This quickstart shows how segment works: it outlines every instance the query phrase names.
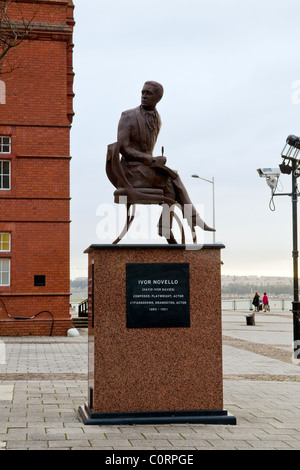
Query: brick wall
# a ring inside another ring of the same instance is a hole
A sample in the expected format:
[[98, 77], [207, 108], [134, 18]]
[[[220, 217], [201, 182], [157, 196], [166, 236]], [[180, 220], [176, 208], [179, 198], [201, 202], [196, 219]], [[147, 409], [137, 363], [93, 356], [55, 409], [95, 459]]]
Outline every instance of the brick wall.
[[[0, 252], [0, 258], [10, 258], [10, 286], [0, 286], [0, 335], [65, 335], [72, 323], [69, 313], [69, 281], [70, 181], [70, 132], [73, 115], [73, 82], [72, 55], [73, 5], [71, 0], [23, 0], [10, 2], [9, 16], [16, 21], [20, 20], [19, 8], [26, 20], [33, 17], [33, 28], [28, 38], [10, 56], [10, 64], [17, 67], [12, 73], [1, 75], [0, 79], [5, 83], [5, 104], [0, 104], [0, 136], [11, 136], [11, 154], [0, 154], [0, 160], [9, 160], [11, 167], [11, 189], [0, 190], [0, 232], [11, 233], [11, 249], [9, 253]], [[34, 286], [34, 275], [45, 275], [45, 286]], [[36, 317], [31, 320], [21, 320], [12, 317]]]

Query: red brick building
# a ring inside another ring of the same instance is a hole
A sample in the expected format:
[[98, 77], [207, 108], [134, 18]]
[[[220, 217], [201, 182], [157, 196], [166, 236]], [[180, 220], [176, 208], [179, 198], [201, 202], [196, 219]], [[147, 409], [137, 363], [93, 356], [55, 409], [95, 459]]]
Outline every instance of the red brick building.
[[70, 156], [70, 133], [73, 111], [72, 33], [74, 25], [72, 0], [14, 0], [9, 7], [9, 17], [15, 21], [20, 21], [20, 11], [26, 20], [33, 18], [32, 29], [25, 41], [11, 52], [9, 59], [16, 68], [10, 73], [0, 75], [0, 335], [65, 335], [72, 323], [69, 313], [70, 278], [69, 271], [70, 191], [69, 178]]

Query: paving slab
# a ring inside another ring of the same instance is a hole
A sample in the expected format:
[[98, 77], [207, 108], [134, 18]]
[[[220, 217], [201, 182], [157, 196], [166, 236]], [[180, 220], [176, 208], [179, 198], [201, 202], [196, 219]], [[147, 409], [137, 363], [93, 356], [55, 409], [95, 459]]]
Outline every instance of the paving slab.
[[10, 402], [11, 401], [13, 397], [14, 385], [12, 384], [1, 384], [0, 387], [0, 401], [6, 401]]

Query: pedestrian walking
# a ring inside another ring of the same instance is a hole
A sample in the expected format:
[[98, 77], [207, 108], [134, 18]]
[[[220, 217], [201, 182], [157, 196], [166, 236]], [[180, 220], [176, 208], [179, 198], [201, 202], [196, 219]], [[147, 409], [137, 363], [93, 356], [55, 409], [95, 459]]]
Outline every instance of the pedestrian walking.
[[253, 304], [255, 308], [254, 311], [259, 312], [260, 301], [260, 297], [257, 291], [256, 290], [252, 303]]
[[269, 311], [270, 311], [269, 300], [267, 295], [265, 291], [263, 297], [262, 301], [263, 305], [263, 310], [264, 312]]

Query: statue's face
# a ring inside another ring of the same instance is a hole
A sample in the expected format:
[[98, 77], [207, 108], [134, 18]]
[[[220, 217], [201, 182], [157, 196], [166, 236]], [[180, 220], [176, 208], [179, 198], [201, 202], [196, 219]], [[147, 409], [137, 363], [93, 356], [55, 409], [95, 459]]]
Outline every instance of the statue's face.
[[148, 84], [145, 84], [142, 90], [141, 103], [144, 108], [149, 109], [154, 109], [159, 100], [154, 87]]

